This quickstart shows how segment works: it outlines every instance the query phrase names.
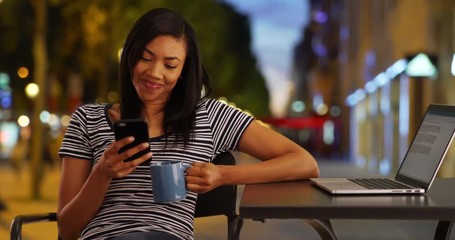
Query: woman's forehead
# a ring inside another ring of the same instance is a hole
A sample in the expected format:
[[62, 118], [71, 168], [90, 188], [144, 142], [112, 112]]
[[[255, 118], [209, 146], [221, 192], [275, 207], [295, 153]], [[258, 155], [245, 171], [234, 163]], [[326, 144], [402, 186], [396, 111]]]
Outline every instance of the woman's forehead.
[[156, 37], [150, 41], [146, 44], [145, 49], [153, 53], [154, 54], [169, 57], [173, 56], [178, 57], [182, 57], [186, 56], [187, 49], [187, 45], [185, 39], [179, 38], [169, 35], [161, 35]]

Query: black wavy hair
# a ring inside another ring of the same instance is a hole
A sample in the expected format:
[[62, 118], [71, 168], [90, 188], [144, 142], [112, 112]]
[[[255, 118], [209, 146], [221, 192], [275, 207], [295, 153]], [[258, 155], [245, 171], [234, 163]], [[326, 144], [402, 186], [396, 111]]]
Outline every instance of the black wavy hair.
[[209, 95], [212, 90], [209, 77], [202, 64], [199, 45], [194, 29], [182, 16], [171, 10], [162, 8], [157, 8], [147, 12], [137, 20], [126, 39], [122, 53], [120, 63], [120, 90], [121, 94], [120, 103], [121, 119], [142, 118], [142, 112], [144, 105], [138, 96], [132, 82], [132, 72], [134, 67], [141, 57], [145, 46], [157, 36], [168, 35], [185, 40], [187, 50], [185, 62], [180, 77], [170, 95], [165, 106], [165, 110], [163, 128], [166, 138], [166, 142], [169, 135], [174, 134], [178, 140], [183, 140], [185, 146], [189, 142], [195, 119], [195, 110], [199, 100]]

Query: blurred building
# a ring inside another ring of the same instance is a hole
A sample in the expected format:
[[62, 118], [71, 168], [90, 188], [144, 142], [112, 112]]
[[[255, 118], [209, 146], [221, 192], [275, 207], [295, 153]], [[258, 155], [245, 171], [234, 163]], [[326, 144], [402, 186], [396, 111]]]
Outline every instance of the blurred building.
[[[330, 111], [319, 111], [339, 107], [342, 121], [334, 136], [340, 139], [341, 152], [346, 154], [357, 164], [378, 173], [387, 174], [396, 171], [423, 112], [429, 103], [455, 104], [455, 98], [450, 89], [455, 89], [451, 70], [455, 39], [455, 2], [447, 0], [385, 0], [381, 1], [369, 0], [360, 1], [352, 0], [310, 0], [312, 21], [303, 31], [301, 43], [296, 47], [293, 72], [294, 82], [294, 95], [289, 107], [289, 116], [306, 118], [325, 113], [331, 120]], [[455, 172], [455, 164], [451, 159], [454, 154], [451, 149], [440, 174], [453, 176]], [[413, 69], [421, 73], [414, 74], [408, 71], [412, 63]], [[305, 108], [295, 108], [297, 102]], [[424, 75], [423, 71], [431, 72]], [[428, 63], [428, 67], [421, 64]]]

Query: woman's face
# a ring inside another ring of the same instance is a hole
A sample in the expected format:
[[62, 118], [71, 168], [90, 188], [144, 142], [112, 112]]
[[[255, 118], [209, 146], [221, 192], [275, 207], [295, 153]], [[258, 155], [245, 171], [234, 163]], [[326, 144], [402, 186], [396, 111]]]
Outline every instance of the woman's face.
[[182, 71], [185, 62], [186, 54], [186, 45], [183, 39], [176, 38], [169, 35], [163, 35], [155, 38], [146, 45], [144, 49], [141, 57], [134, 67], [133, 72], [133, 84], [140, 99], [146, 104], [162, 104], [166, 103], [167, 99], [178, 80]]

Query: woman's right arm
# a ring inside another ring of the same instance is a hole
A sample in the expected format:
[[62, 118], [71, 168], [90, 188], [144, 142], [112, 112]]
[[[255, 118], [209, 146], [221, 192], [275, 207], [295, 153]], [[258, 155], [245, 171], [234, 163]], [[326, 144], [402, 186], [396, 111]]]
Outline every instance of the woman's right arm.
[[112, 179], [105, 175], [103, 176], [102, 171], [98, 171], [96, 165], [93, 170], [91, 161], [69, 157], [62, 157], [62, 171], [60, 183], [58, 206], [57, 214], [58, 218], [58, 229], [59, 235], [63, 240], [74, 239], [78, 239], [82, 230], [96, 214], [101, 206], [103, 200]]
[[65, 240], [78, 239], [82, 231], [99, 210], [113, 178], [121, 178], [132, 172], [137, 166], [151, 157], [150, 152], [132, 161], [124, 162], [124, 160], [149, 147], [148, 143], [140, 144], [120, 154], [118, 152], [120, 148], [130, 143], [134, 140], [132, 137], [127, 137], [110, 145], [105, 151], [99, 162], [92, 167], [92, 161], [66, 156], [62, 158], [62, 171], [59, 190], [57, 215], [58, 217], [58, 228], [59, 236]]

